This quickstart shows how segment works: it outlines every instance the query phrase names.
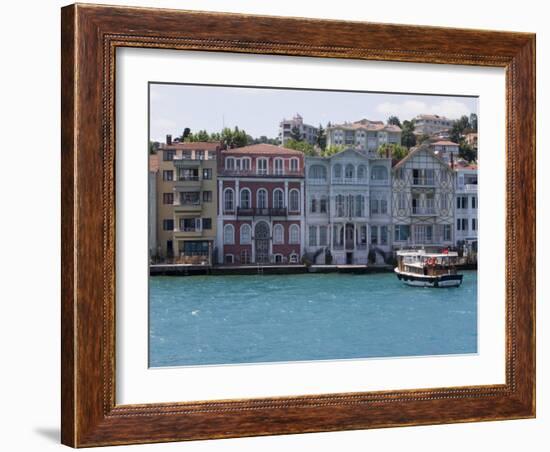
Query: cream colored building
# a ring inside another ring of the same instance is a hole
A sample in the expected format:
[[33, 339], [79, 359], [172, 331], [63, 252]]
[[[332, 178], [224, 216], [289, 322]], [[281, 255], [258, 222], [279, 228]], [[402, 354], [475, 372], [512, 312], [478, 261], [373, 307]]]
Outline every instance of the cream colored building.
[[159, 169], [157, 175], [157, 256], [162, 260], [173, 260], [178, 263], [199, 264], [211, 264], [216, 234], [217, 210], [217, 193], [216, 189], [217, 169], [217, 153], [218, 143], [206, 142], [172, 142], [169, 136], [166, 143], [157, 151]]

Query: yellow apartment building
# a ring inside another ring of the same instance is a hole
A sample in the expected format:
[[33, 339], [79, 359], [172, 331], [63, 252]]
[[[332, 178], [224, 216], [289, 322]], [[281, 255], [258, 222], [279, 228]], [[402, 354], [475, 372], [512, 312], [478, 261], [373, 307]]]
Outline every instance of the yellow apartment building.
[[156, 257], [162, 261], [200, 265], [211, 264], [216, 234], [217, 198], [216, 182], [217, 178], [217, 150], [220, 143], [204, 142], [172, 142], [171, 137], [167, 136], [166, 144], [162, 145], [157, 152], [158, 166], [156, 190], [157, 194], [157, 250]]

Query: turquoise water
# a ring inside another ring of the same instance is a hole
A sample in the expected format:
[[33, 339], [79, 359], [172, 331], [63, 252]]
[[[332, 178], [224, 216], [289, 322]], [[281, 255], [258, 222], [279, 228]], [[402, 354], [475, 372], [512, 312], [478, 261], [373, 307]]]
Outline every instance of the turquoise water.
[[330, 274], [231, 276], [150, 277], [149, 361], [150, 367], [364, 358], [477, 353], [477, 272], [464, 272], [464, 282], [460, 288], [437, 289], [408, 287], [398, 281], [394, 274], [372, 274], [368, 275]]

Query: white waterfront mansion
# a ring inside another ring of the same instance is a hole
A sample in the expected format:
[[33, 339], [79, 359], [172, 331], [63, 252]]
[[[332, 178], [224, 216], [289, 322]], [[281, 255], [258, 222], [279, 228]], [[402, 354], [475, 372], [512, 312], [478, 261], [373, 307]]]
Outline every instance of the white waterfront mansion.
[[371, 121], [367, 119], [363, 119], [355, 122], [346, 122], [342, 124], [336, 124], [327, 126], [327, 146], [344, 146], [347, 148], [354, 148], [375, 156], [378, 147], [384, 144], [391, 143], [400, 144], [402, 131], [400, 127], [379, 121]]
[[455, 176], [453, 171], [447, 163], [438, 157], [426, 145], [411, 149], [408, 155], [395, 165], [392, 171], [392, 202], [393, 244], [394, 248], [409, 246], [451, 246], [455, 243], [453, 234], [454, 218], [454, 208]]
[[[314, 263], [353, 264], [368, 264], [370, 250], [375, 259], [380, 259], [380, 252], [390, 251], [391, 191], [391, 159], [371, 156], [353, 149], [347, 149], [329, 157], [306, 157], [306, 252], [313, 257]], [[327, 259], [327, 253], [332, 257]]]
[[477, 166], [460, 161], [455, 166], [456, 177], [455, 196], [456, 196], [455, 211], [456, 237], [455, 237], [457, 246], [463, 246], [469, 243], [477, 241], [478, 229], [478, 187]]

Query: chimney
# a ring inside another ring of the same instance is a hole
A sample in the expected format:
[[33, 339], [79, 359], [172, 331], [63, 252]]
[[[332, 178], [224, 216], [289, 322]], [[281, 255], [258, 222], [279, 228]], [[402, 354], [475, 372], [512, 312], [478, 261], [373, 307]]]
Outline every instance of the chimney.
[[166, 144], [168, 145], [172, 145], [172, 135], [168, 134], [166, 136]]

